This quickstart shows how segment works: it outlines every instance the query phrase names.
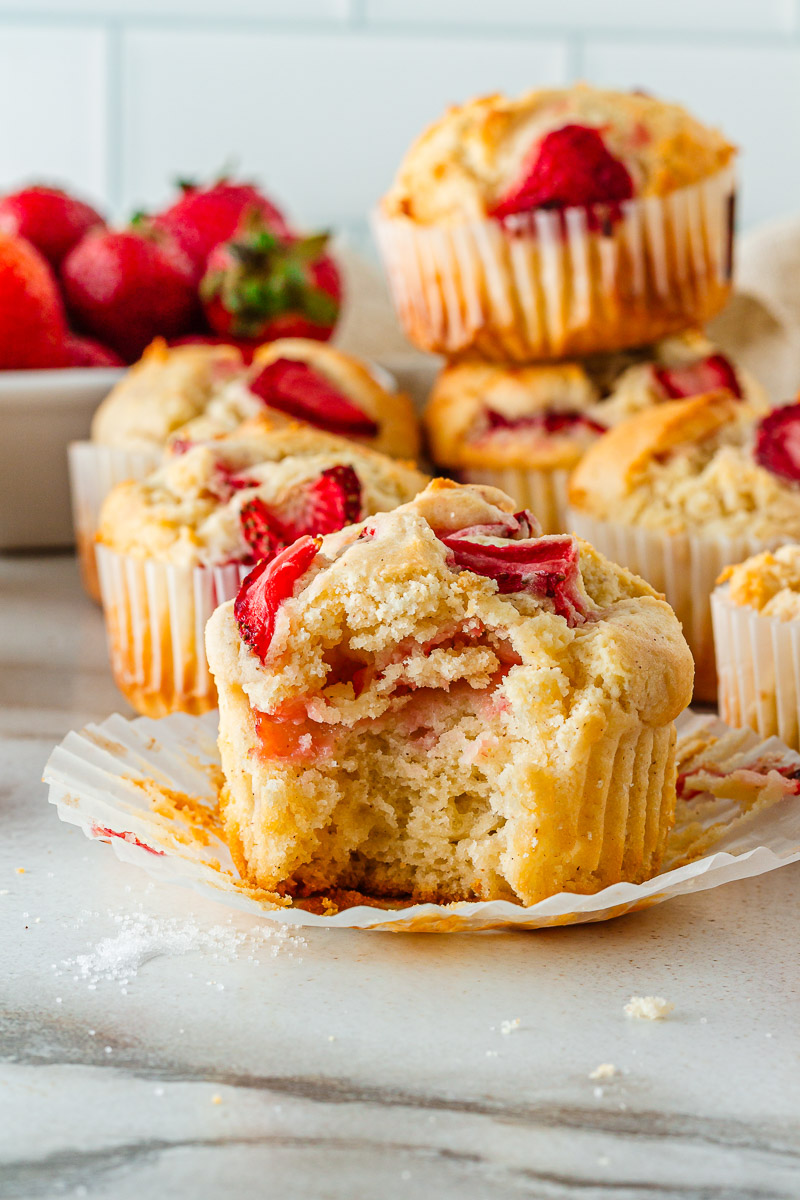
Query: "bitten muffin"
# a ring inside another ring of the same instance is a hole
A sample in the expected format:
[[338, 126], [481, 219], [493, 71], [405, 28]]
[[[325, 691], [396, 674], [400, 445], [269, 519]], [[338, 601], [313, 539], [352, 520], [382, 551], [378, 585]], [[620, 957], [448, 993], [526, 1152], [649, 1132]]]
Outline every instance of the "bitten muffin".
[[410, 397], [393, 389], [389, 377], [355, 358], [317, 341], [296, 338], [267, 343], [256, 352], [251, 368], [216, 395], [201, 418], [187, 425], [179, 435], [193, 440], [232, 430], [243, 421], [267, 412], [273, 420], [299, 421], [400, 459], [415, 459], [419, 452], [419, 426]]
[[749, 725], [766, 738], [775, 735], [794, 749], [800, 749], [800, 544], [792, 543], [753, 556], [741, 563], [727, 568], [711, 598], [719, 689], [720, 713], [725, 721], [736, 726]]
[[579, 463], [570, 481], [568, 518], [578, 533], [591, 538], [605, 553], [640, 573], [665, 593], [682, 622], [697, 663], [696, 694], [703, 699], [715, 699], [716, 685], [709, 600], [717, 577], [725, 567], [754, 553], [800, 537], [800, 455], [794, 448], [800, 445], [800, 405], [790, 405], [758, 418], [747, 404], [725, 392], [715, 392], [643, 411], [600, 438]]
[[255, 567], [232, 602], [220, 607], [207, 626], [207, 651], [219, 692], [224, 824], [242, 877], [266, 889], [301, 898], [341, 888], [384, 897], [443, 902], [500, 898], [529, 904], [561, 890], [589, 893], [621, 880], [641, 881], [657, 870], [675, 804], [674, 720], [691, 695], [692, 661], [674, 614], [647, 584], [569, 536], [540, 537], [532, 518], [496, 489], [435, 481], [412, 503], [330, 537], [300, 539], [271, 564]]
[[495, 94], [452, 107], [412, 145], [380, 207], [377, 229], [397, 307], [410, 338], [420, 347], [452, 354], [472, 350], [485, 357], [516, 360], [581, 355], [647, 343], [713, 316], [723, 306], [730, 288], [734, 148], [718, 131], [706, 128], [682, 108], [642, 94], [604, 91], [582, 84], [566, 89], [540, 89], [513, 99]]
[[133, 481], [114, 488], [103, 507], [98, 538], [98, 563], [113, 670], [117, 684], [137, 710], [153, 717], [177, 710], [200, 712], [215, 706], [216, 698], [205, 660], [202, 627], [215, 606], [235, 593], [245, 571], [256, 562], [271, 559], [299, 536], [331, 532], [371, 514], [411, 500], [426, 483], [426, 477], [411, 467], [341, 439], [299, 425], [276, 426], [264, 417], [228, 438], [172, 450], [160, 468], [143, 481]]
[[566, 494], [569, 475], [587, 449], [610, 427], [643, 408], [723, 386], [765, 412], [768, 406], [765, 392], [751, 375], [725, 358], [701, 332], [689, 331], [628, 355], [619, 354], [574, 362], [522, 365], [492, 363], [473, 359], [458, 360], [443, 367], [434, 385], [423, 420], [433, 461], [465, 482], [485, 483], [502, 489], [535, 513], [546, 533], [566, 530]]

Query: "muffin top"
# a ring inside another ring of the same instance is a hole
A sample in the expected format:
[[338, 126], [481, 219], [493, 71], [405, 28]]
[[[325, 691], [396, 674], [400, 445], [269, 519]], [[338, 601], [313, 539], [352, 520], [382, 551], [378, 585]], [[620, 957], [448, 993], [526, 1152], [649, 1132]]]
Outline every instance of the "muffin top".
[[597, 518], [671, 533], [700, 532], [709, 536], [746, 536], [766, 540], [800, 538], [800, 405], [790, 405], [759, 418], [749, 405], [722, 390], [648, 409], [621, 423], [593, 445], [576, 468], [570, 483], [570, 505]]
[[571, 536], [540, 537], [533, 518], [496, 489], [436, 480], [411, 503], [321, 540], [302, 538], [271, 564], [257, 567], [241, 587], [236, 602], [222, 606], [208, 623], [207, 642], [214, 670], [238, 681], [255, 709], [266, 712], [303, 703], [312, 720], [337, 724], [377, 718], [404, 695], [421, 688], [448, 688], [462, 679], [477, 690], [498, 682], [552, 732], [581, 716], [594, 721], [596, 711], [619, 705], [655, 726], [673, 719], [690, 700], [693, 663], [673, 610], [646, 583]]
[[175, 431], [204, 412], [213, 394], [245, 369], [239, 349], [226, 345], [187, 345], [169, 348], [164, 340], [159, 337], [146, 349], [141, 359], [129, 369], [98, 407], [91, 424], [91, 440], [97, 443], [125, 449], [160, 449]]
[[690, 331], [630, 354], [613, 354], [575, 362], [518, 366], [464, 359], [444, 367], [433, 388], [424, 420], [432, 455], [437, 464], [453, 469], [486, 468], [570, 469], [605, 431], [637, 412], [669, 400], [707, 391], [711, 387], [725, 387], [761, 411], [767, 411], [767, 397], [755, 379], [716, 351], [712, 343], [699, 331]]
[[404, 216], [422, 224], [509, 216], [537, 208], [560, 208], [622, 202], [633, 197], [662, 195], [707, 178], [730, 162], [736, 150], [720, 133], [701, 124], [682, 107], [638, 93], [607, 91], [580, 84], [564, 89], [536, 89], [513, 100], [496, 93], [450, 108], [410, 148], [382, 205], [387, 216]]
[[277, 426], [266, 417], [242, 426], [233, 436], [169, 451], [162, 466], [143, 480], [121, 484], [108, 495], [101, 512], [98, 540], [118, 552], [139, 557], [151, 557], [183, 566], [249, 563], [271, 557], [303, 534], [327, 533], [373, 513], [408, 502], [428, 481], [418, 470], [342, 439], [294, 424]]
[[775, 551], [757, 554], [734, 566], [728, 567], [721, 577], [720, 582], [727, 581], [727, 599], [737, 605], [751, 607], [765, 616], [774, 617], [784, 620], [793, 620], [800, 617], [800, 544], [786, 544]]
[[318, 341], [296, 338], [267, 343], [255, 353], [252, 366], [231, 379], [228, 387], [216, 391], [202, 414], [177, 435], [198, 441], [232, 430], [243, 421], [267, 412], [276, 421], [303, 421], [319, 430], [347, 438], [394, 457], [415, 459], [419, 451], [419, 426], [410, 398], [393, 387], [391, 378], [355, 358]]

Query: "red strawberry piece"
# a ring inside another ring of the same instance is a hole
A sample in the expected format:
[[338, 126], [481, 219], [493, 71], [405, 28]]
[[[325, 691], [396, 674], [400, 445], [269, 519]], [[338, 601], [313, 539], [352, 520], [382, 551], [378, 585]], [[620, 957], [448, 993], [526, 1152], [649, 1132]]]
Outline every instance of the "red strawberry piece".
[[289, 505], [282, 505], [280, 510], [270, 510], [260, 497], [255, 497], [242, 506], [240, 517], [244, 536], [253, 553], [254, 559], [269, 558], [304, 535], [315, 536], [335, 532], [359, 520], [362, 510], [361, 484], [355, 470], [348, 465], [338, 465], [324, 470], [319, 477], [297, 492]]
[[165, 210], [152, 218], [153, 224], [172, 235], [193, 263], [198, 281], [204, 272], [209, 255], [218, 245], [231, 239], [247, 215], [255, 214], [260, 217], [266, 227], [282, 238], [289, 237], [291, 232], [282, 213], [256, 186], [246, 183], [239, 183], [223, 178], [210, 185], [199, 186], [192, 183], [182, 183], [182, 196]]
[[669, 399], [687, 398], [720, 389], [726, 389], [738, 398], [742, 398], [742, 391], [733, 366], [727, 358], [717, 353], [700, 360], [671, 368], [653, 367], [653, 373], [660, 389]]
[[155, 336], [175, 337], [191, 329], [196, 317], [197, 305], [192, 266], [181, 248], [167, 236], [144, 227], [124, 230], [104, 230], [89, 233], [68, 255], [62, 266], [62, 278], [69, 309], [82, 329], [106, 343], [128, 362], [137, 360]]
[[218, 245], [211, 253], [200, 286], [200, 294], [208, 324], [218, 335], [249, 339], [273, 340], [279, 337], [298, 336], [327, 341], [338, 318], [342, 292], [338, 269], [325, 252], [327, 234], [318, 234], [303, 238], [280, 237], [259, 218], [250, 218], [232, 240]]
[[597, 129], [576, 124], [570, 124], [550, 132], [536, 145], [519, 178], [491, 210], [490, 215], [501, 218], [538, 208], [554, 209], [601, 204], [616, 205], [634, 195], [633, 181], [624, 164], [611, 155]]
[[105, 225], [104, 218], [94, 208], [60, 189], [34, 185], [0, 198], [0, 231], [25, 238], [56, 268], [70, 251], [90, 229]]
[[69, 357], [69, 366], [96, 368], [120, 367], [124, 365], [123, 361], [114, 351], [95, 340], [70, 333], [65, 340], [66, 350]]
[[773, 410], [760, 421], [757, 428], [754, 456], [757, 463], [779, 477], [792, 482], [800, 482], [800, 402]]
[[577, 587], [579, 551], [575, 538], [568, 536], [549, 536], [515, 541], [509, 540], [501, 544], [473, 541], [456, 533], [439, 537], [452, 554], [457, 567], [495, 580], [501, 593], [525, 592], [553, 600], [556, 613], [565, 618], [570, 626], [582, 623], [587, 615], [584, 601]]
[[242, 638], [254, 651], [263, 663], [272, 639], [277, 612], [281, 604], [292, 595], [297, 582], [308, 570], [321, 545], [321, 539], [304, 535], [270, 561], [262, 561], [247, 575], [240, 588], [234, 603], [234, 612]]
[[252, 363], [254, 353], [263, 343], [259, 340], [240, 339], [208, 334], [189, 334], [174, 339], [170, 339], [168, 343], [170, 347], [185, 345], [230, 345], [239, 350], [244, 364], [248, 366]]
[[69, 365], [65, 342], [67, 330], [63, 304], [55, 278], [47, 261], [32, 244], [21, 238], [0, 234], [0, 369], [51, 368]]
[[276, 525], [272, 514], [262, 499], [256, 495], [240, 509], [240, 519], [244, 537], [252, 552], [252, 560], [257, 562], [263, 559], [271, 560], [287, 544]]
[[325, 378], [305, 363], [285, 358], [280, 358], [268, 364], [249, 385], [249, 390], [258, 397], [269, 407], [309, 423], [323, 430], [345, 436], [375, 437], [379, 428], [375, 422]]
[[512, 418], [492, 409], [487, 409], [486, 413], [490, 430], [532, 428], [554, 435], [566, 432], [580, 426], [599, 434], [607, 432], [605, 427], [582, 412], [571, 410], [544, 410], [538, 413]]

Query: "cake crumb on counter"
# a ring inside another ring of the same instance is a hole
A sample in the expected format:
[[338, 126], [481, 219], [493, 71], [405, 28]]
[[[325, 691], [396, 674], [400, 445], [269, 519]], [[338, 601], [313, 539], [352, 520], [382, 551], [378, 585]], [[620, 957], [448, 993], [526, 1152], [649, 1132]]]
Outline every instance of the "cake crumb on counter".
[[601, 1063], [589, 1074], [589, 1078], [593, 1080], [608, 1079], [613, 1077], [616, 1073], [616, 1067], [610, 1063]]
[[628, 1004], [623, 1007], [627, 1016], [637, 1019], [658, 1020], [666, 1018], [674, 1009], [674, 1004], [658, 996], [632, 996]]
[[519, 1028], [521, 1024], [521, 1018], [516, 1018], [511, 1020], [502, 1020], [500, 1027], [500, 1033], [503, 1035], [510, 1035], [515, 1030]]

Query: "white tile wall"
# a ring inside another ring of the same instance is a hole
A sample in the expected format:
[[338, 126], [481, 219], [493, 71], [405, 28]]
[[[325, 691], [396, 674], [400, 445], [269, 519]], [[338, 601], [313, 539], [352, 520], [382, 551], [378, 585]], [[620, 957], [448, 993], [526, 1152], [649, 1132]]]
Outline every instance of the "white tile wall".
[[509, 91], [582, 77], [609, 85], [636, 85], [684, 101], [702, 117], [720, 124], [742, 146], [742, 219], [746, 225], [800, 208], [800, 0], [466, 0], [0, 0], [0, 102], [5, 117], [0, 145], [0, 189], [25, 178], [60, 178], [109, 203], [118, 214], [159, 202], [176, 174], [210, 175], [233, 156], [245, 171], [262, 176], [300, 220], [362, 228], [367, 210], [386, 185], [407, 142], [445, 103], [499, 87]]
[[481, 87], [521, 89], [532, 82], [554, 82], [566, 77], [565, 47], [559, 41], [459, 40], [451, 43], [421, 36], [376, 37], [365, 33], [325, 36], [304, 34], [134, 31], [125, 35], [122, 54], [123, 102], [123, 200], [130, 205], [164, 192], [164, 181], [176, 173], [210, 175], [231, 155], [247, 170], [262, 175], [299, 218], [310, 223], [350, 223], [372, 205], [391, 181], [393, 170], [411, 138], [447, 104]]
[[15, 182], [32, 174], [44, 179], [67, 180], [90, 196], [105, 197], [109, 189], [107, 150], [108, 122], [105, 99], [107, 91], [107, 47], [104, 32], [90, 28], [71, 28], [55, 24], [44, 26], [0, 25], [0, 111], [3, 115], [0, 142], [0, 185]]

